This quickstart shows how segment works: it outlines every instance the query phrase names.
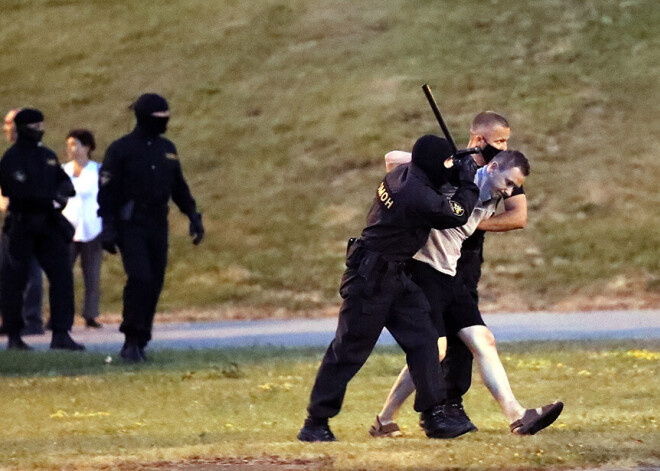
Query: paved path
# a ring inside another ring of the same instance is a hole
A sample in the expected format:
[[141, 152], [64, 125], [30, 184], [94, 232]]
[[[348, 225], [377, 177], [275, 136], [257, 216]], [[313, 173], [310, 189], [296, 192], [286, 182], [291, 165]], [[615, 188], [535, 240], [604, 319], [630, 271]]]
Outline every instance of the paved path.
[[[337, 321], [336, 317], [319, 319], [306, 319], [155, 324], [151, 349], [190, 349], [265, 346], [290, 347], [315, 346], [326, 347], [333, 337]], [[660, 309], [639, 311], [608, 311], [561, 313], [542, 312], [526, 313], [487, 314], [483, 317], [499, 342], [534, 340], [641, 339], [660, 339]], [[103, 329], [95, 330], [75, 326], [72, 334], [75, 339], [85, 344], [88, 350], [116, 352], [123, 344], [123, 335], [119, 333], [117, 325], [105, 325]], [[48, 333], [44, 336], [30, 336], [24, 337], [28, 344], [40, 350], [48, 348], [50, 337]], [[394, 341], [388, 332], [384, 331], [379, 340], [379, 345], [392, 345]]]

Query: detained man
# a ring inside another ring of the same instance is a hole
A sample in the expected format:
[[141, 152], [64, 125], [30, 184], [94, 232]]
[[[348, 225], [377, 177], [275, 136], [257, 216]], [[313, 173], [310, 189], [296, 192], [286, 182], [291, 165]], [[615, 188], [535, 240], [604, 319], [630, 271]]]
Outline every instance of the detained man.
[[[553, 423], [564, 408], [561, 402], [552, 403], [537, 409], [526, 409], [520, 405], [513, 393], [496, 349], [494, 337], [483, 321], [476, 301], [469, 291], [462, 279], [455, 277], [457, 263], [460, 256], [462, 242], [472, 234], [480, 223], [493, 215], [499, 202], [522, 185], [530, 170], [529, 163], [522, 153], [515, 151], [504, 151], [497, 154], [488, 165], [478, 170], [474, 180], [479, 189], [479, 201], [467, 223], [461, 227], [432, 231], [427, 244], [415, 255], [411, 267], [413, 279], [423, 290], [431, 305], [433, 320], [439, 332], [455, 333], [465, 343], [477, 360], [483, 380], [510, 423], [511, 432], [518, 434], [533, 434]], [[393, 421], [382, 420], [386, 416], [394, 417], [399, 407], [415, 388], [405, 366], [390, 392], [382, 412], [377, 417], [377, 423], [372, 429], [372, 436], [395, 436], [400, 434], [373, 434], [374, 429], [389, 430], [399, 429]], [[452, 188], [445, 188], [451, 194]]]

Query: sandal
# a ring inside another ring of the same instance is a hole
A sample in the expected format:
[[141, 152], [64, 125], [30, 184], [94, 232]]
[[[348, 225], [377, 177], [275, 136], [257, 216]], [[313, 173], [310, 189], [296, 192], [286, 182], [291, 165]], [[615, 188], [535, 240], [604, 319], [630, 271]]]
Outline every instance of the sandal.
[[563, 409], [563, 403], [558, 401], [544, 406], [538, 409], [527, 409], [521, 419], [517, 420], [510, 425], [511, 432], [520, 435], [532, 435], [552, 424], [559, 416]]
[[375, 438], [392, 438], [401, 437], [402, 433], [398, 425], [394, 422], [389, 423], [385, 425], [382, 424], [378, 416], [376, 416], [376, 421], [371, 427], [369, 431], [370, 435]]

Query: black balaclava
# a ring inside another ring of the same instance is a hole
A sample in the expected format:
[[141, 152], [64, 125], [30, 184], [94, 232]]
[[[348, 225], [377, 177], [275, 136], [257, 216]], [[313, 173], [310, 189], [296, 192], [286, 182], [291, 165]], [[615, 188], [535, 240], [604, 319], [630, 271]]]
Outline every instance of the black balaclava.
[[486, 141], [486, 146], [482, 149], [481, 154], [487, 164], [498, 154], [502, 151], [501, 150], [493, 146], [489, 143]]
[[136, 102], [132, 106], [137, 119], [137, 125], [148, 134], [161, 134], [166, 133], [169, 117], [156, 117], [151, 114], [155, 112], [168, 111], [169, 109], [167, 101], [160, 95], [151, 93], [147, 93], [140, 96]]
[[43, 136], [44, 132], [43, 130], [38, 130], [30, 128], [28, 125], [45, 121], [41, 111], [37, 109], [26, 108], [18, 112], [14, 118], [14, 124], [16, 128], [17, 136], [18, 140], [36, 144], [40, 142]]
[[444, 164], [447, 159], [451, 157], [452, 153], [449, 143], [445, 140], [435, 135], [425, 135], [417, 140], [414, 145], [412, 151], [412, 163], [423, 171], [429, 178], [435, 187], [438, 188], [445, 183], [449, 182], [453, 172], [452, 168], [446, 168]]

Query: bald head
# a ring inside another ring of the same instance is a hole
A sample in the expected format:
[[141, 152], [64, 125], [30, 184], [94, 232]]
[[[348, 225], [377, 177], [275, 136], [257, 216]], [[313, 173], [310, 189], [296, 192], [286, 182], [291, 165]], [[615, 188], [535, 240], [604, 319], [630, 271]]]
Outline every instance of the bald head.
[[473, 121], [470, 130], [472, 134], [482, 134], [497, 127], [510, 128], [508, 120], [503, 116], [493, 111], [485, 111], [478, 114]]
[[5, 116], [4, 120], [3, 131], [8, 142], [13, 143], [16, 141], [16, 130], [14, 122], [15, 115], [22, 109], [19, 108], [15, 109], [11, 109]]

